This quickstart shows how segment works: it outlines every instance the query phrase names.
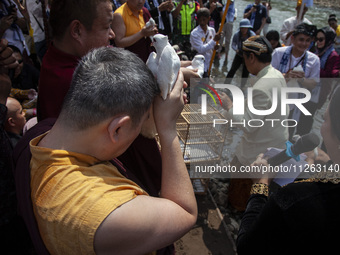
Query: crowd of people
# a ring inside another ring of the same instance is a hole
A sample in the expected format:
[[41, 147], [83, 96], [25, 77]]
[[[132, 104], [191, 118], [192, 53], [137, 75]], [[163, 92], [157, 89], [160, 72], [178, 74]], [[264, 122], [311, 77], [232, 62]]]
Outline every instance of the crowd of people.
[[[195, 55], [204, 55], [204, 77], [209, 77], [214, 50], [217, 59], [224, 53], [227, 60], [230, 48], [235, 51], [235, 58], [225, 79], [230, 84], [238, 69], [242, 66], [242, 82], [236, 85], [243, 89], [251, 85], [254, 109], [270, 110], [273, 99], [271, 90], [293, 86], [308, 89], [312, 97], [304, 106], [312, 115], [302, 114], [299, 106], [290, 107], [283, 116], [280, 107], [266, 116], [261, 115], [248, 108], [241, 117], [246, 120], [289, 119], [296, 122], [297, 126], [244, 127], [242, 137], [231, 164], [239, 168], [243, 165], [268, 165], [261, 154], [269, 147], [284, 148], [285, 142], [294, 136], [315, 132], [321, 139], [319, 154], [308, 154], [315, 161], [330, 167], [340, 163], [339, 111], [340, 93], [336, 79], [328, 80], [323, 78], [338, 78], [340, 69], [340, 27], [334, 14], [329, 15], [328, 24], [318, 29], [305, 16], [309, 9], [298, 0], [296, 15], [284, 21], [280, 31], [270, 30], [272, 8], [270, 1], [255, 0], [243, 9], [238, 31], [233, 33], [237, 12], [234, 1], [227, 1], [211, 0], [69, 0], [38, 1], [0, 0], [0, 182], [0, 238], [3, 249], [16, 254], [98, 254], [114, 252], [118, 254], [174, 254], [174, 242], [192, 228], [196, 221], [197, 213], [196, 199], [181, 151], [176, 129], [176, 121], [188, 99], [186, 92], [192, 78], [202, 78], [196, 69], [187, 69]], [[268, 254], [284, 253], [296, 246], [298, 239], [315, 244], [317, 238], [301, 238], [306, 233], [319, 231], [325, 243], [332, 239], [329, 232], [340, 224], [335, 216], [340, 207], [331, 203], [338, 197], [338, 175], [327, 175], [288, 185], [268, 199], [269, 178], [237, 180], [231, 183], [229, 193], [230, 204], [238, 210], [245, 212], [237, 242], [239, 254], [247, 254], [258, 249]], [[156, 80], [145, 64], [153, 48], [153, 36], [158, 33], [166, 35], [181, 59], [181, 68], [173, 89], [166, 100], [160, 98]], [[240, 122], [239, 116], [233, 114], [234, 107], [232, 99], [222, 91], [223, 113], [227, 119]], [[316, 229], [306, 227], [313, 217], [302, 219], [307, 212], [318, 206], [329, 209], [318, 211], [317, 217], [327, 218], [326, 222], [319, 220]], [[271, 242], [265, 249], [257, 244], [263, 236]], [[146, 135], [151, 126], [157, 126], [158, 137]], [[271, 235], [277, 226], [284, 229], [279, 236]], [[294, 93], [292, 98], [301, 99], [302, 94]], [[282, 240], [289, 245], [280, 250]], [[287, 228], [291, 221], [294, 227]]]

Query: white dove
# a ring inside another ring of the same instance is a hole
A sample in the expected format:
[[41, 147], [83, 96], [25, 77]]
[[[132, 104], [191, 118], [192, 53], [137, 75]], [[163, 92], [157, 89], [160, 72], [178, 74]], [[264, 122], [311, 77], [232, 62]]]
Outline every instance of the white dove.
[[156, 34], [152, 40], [153, 45], [155, 48], [157, 53], [151, 52], [146, 63], [146, 64], [152, 72], [156, 79], [161, 91], [161, 95], [164, 100], [168, 97], [167, 96], [171, 91], [177, 78], [180, 67], [180, 60], [178, 56], [173, 48], [168, 41], [168, 37], [164, 35], [160, 34]]
[[192, 61], [192, 65], [191, 65], [186, 68], [193, 69], [198, 69], [198, 74], [202, 79], [204, 72], [204, 67], [205, 57], [202, 55], [198, 54], [197, 56], [196, 54]]
[[[156, 23], [152, 17], [151, 16], [148, 22], [146, 22], [145, 27], [149, 29], [153, 29], [156, 25]], [[153, 37], [154, 36], [149, 36], [152, 42]]]
[[148, 22], [146, 22], [145, 26], [146, 28], [153, 27], [156, 25], [156, 24], [153, 18], [151, 16]]

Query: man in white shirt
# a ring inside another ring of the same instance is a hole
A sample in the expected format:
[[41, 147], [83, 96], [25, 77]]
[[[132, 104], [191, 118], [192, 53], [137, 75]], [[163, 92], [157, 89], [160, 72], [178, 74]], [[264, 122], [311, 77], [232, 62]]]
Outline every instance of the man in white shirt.
[[26, 5], [30, 18], [30, 23], [33, 30], [33, 35], [35, 47], [36, 52], [40, 60], [41, 61], [47, 49], [47, 46], [45, 38], [45, 30], [41, 3], [40, 1], [30, 0], [26, 0]]
[[280, 32], [280, 36], [282, 41], [285, 46], [287, 46], [291, 45], [291, 36], [296, 26], [301, 23], [306, 23], [311, 25], [312, 23], [306, 18], [304, 18], [304, 16], [308, 10], [308, 7], [304, 6], [304, 9], [302, 13], [301, 20], [298, 20], [300, 12], [301, 6], [301, 4], [298, 4], [296, 8], [297, 14], [298, 15], [289, 18], [285, 20], [284, 21]]
[[[297, 81], [299, 87], [305, 88], [312, 92], [310, 101], [303, 105], [313, 115], [316, 110], [316, 105], [318, 101], [320, 88], [319, 84], [320, 72], [320, 61], [318, 56], [308, 51], [308, 48], [312, 39], [316, 32], [316, 28], [315, 26], [302, 23], [296, 27], [291, 36], [292, 46], [281, 47], [274, 50], [271, 63], [273, 67], [280, 71], [289, 82], [290, 78], [291, 78]], [[296, 127], [296, 132], [301, 135], [309, 133], [313, 120], [312, 116], [307, 116], [301, 113], [301, 111], [296, 107], [291, 109], [291, 117], [300, 123]], [[293, 134], [294, 129], [290, 129], [290, 138]], [[293, 97], [298, 98], [297, 94]], [[288, 82], [288, 87], [290, 83]]]
[[[286, 115], [281, 115], [281, 97], [277, 96], [277, 109], [271, 113], [266, 115], [260, 115], [249, 108], [246, 99], [245, 103], [244, 114], [240, 115], [233, 113], [239, 106], [234, 103], [226, 94], [221, 92], [222, 105], [225, 110], [223, 113], [226, 119], [244, 131], [240, 142], [235, 152], [235, 158], [229, 163], [239, 169], [243, 166], [249, 166], [258, 154], [270, 147], [281, 148], [285, 148], [285, 143], [288, 137], [288, 128], [278, 123], [288, 118], [288, 110]], [[280, 94], [282, 88], [286, 88], [286, 83], [282, 74], [271, 66], [272, 50], [270, 43], [264, 36], [252, 36], [243, 42], [242, 52], [245, 64], [250, 73], [256, 76], [255, 82], [252, 86], [253, 107], [256, 109], [266, 110], [271, 109], [272, 105], [275, 100], [272, 92], [274, 87]], [[244, 211], [249, 194], [251, 183], [250, 179], [234, 179], [241, 177], [239, 176], [233, 176], [228, 193], [229, 203], [235, 208], [240, 211]], [[237, 124], [242, 122], [249, 123], [254, 120], [259, 122], [263, 121], [263, 125], [257, 125]], [[266, 119], [274, 119], [279, 120], [274, 124], [267, 122]]]
[[[204, 69], [204, 73], [203, 77], [207, 77], [207, 73], [209, 68], [210, 61], [217, 41], [219, 41], [221, 37], [220, 33], [215, 34], [215, 29], [207, 25], [210, 19], [210, 10], [204, 7], [199, 9], [197, 13], [197, 20], [199, 25], [191, 32], [190, 37], [190, 41], [192, 48], [198, 52], [198, 54], [202, 54], [205, 58]], [[218, 45], [217, 48], [218, 50]]]

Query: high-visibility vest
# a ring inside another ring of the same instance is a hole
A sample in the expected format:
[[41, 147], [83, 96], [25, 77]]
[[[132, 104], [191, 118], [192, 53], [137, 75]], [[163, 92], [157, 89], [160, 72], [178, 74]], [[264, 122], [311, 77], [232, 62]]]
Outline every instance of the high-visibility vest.
[[[175, 26], [175, 29], [182, 35], [190, 35], [191, 31], [195, 28], [195, 23], [196, 25], [195, 18], [196, 3], [197, 2], [188, 0], [188, 2], [182, 5], [180, 12], [180, 13], [177, 18], [177, 22]], [[175, 2], [175, 7], [179, 4]]]

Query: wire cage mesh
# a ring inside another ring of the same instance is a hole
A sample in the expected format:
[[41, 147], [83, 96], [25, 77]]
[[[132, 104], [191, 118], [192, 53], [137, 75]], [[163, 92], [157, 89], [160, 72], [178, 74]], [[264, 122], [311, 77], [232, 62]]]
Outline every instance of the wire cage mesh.
[[193, 164], [213, 164], [221, 162], [221, 157], [226, 135], [228, 130], [228, 125], [214, 125], [214, 120], [225, 119], [217, 109], [209, 105], [207, 107], [207, 112], [204, 116], [201, 112], [201, 104], [186, 104], [180, 116], [177, 121], [177, 133], [181, 143], [181, 148], [183, 153], [183, 157], [188, 169], [193, 185], [196, 194], [206, 194], [209, 181], [209, 177], [203, 179], [195, 176], [195, 172], [191, 170]]
[[184, 160], [186, 164], [202, 162], [216, 161], [220, 160], [227, 130], [227, 125], [214, 125], [214, 120], [220, 120], [224, 118], [217, 109], [211, 106], [207, 106], [207, 115], [201, 115], [201, 106], [198, 104], [187, 104], [184, 108], [177, 122], [177, 132], [181, 142], [182, 149]]

